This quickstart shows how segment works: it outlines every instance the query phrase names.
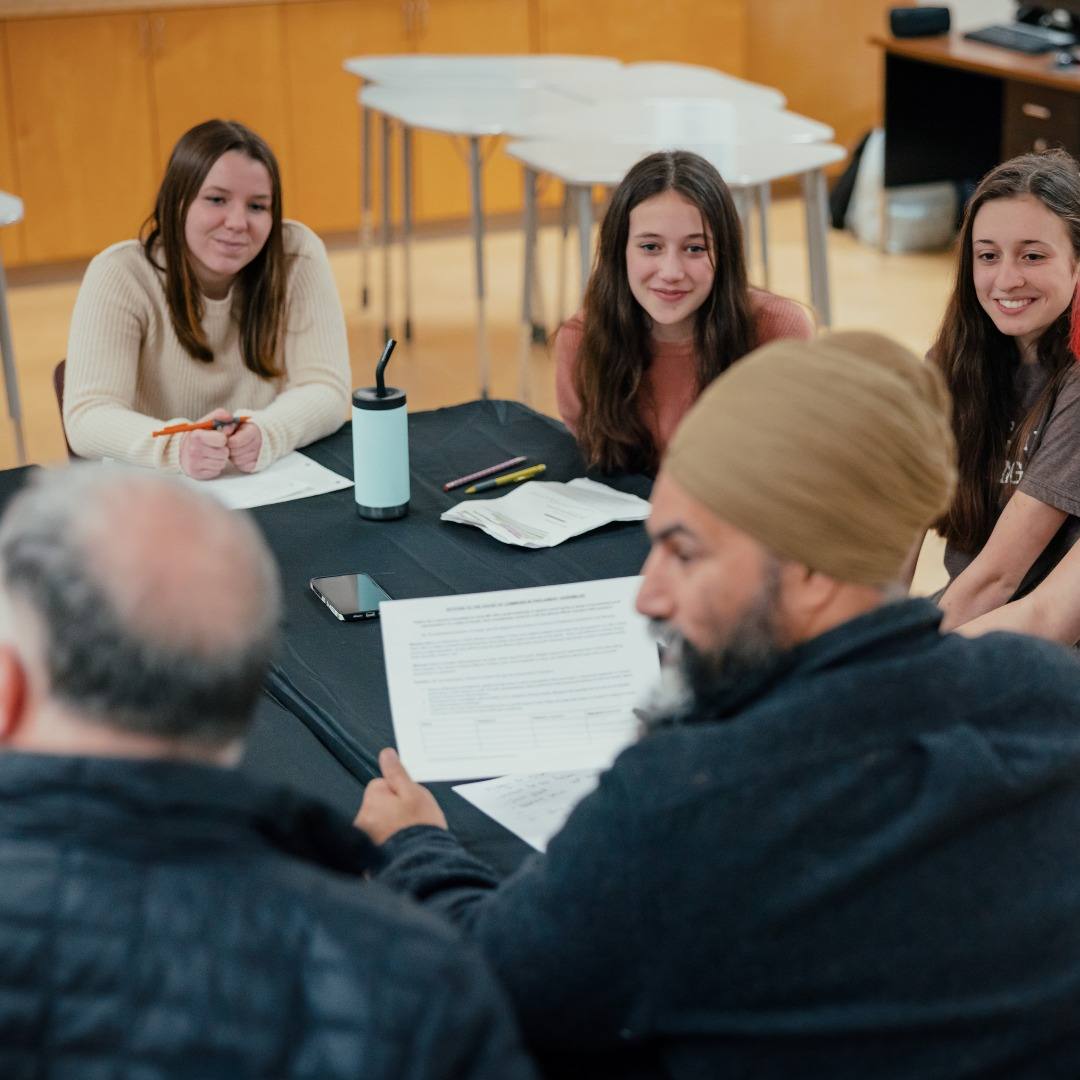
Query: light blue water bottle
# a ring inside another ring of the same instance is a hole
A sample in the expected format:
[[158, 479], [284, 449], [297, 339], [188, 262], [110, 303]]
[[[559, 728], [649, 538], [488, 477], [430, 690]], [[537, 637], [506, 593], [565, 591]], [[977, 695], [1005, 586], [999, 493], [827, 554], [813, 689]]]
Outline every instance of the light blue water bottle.
[[410, 494], [406, 393], [402, 390], [384, 385], [384, 372], [396, 343], [390, 338], [376, 367], [376, 386], [354, 390], [352, 398], [352, 429], [354, 464], [354, 493], [358, 515], [376, 520], [398, 519], [407, 513]]

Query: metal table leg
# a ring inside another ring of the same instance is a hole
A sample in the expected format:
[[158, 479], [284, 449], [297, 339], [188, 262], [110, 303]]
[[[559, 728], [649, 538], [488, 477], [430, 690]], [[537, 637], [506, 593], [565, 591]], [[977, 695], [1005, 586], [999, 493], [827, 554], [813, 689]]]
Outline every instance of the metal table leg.
[[827, 191], [824, 169], [817, 169], [803, 174], [802, 179], [806, 219], [806, 226], [811, 300], [823, 327], [831, 327], [831, 311], [827, 254], [828, 220]]
[[560, 223], [560, 236], [558, 278], [558, 291], [556, 303], [555, 318], [556, 325], [561, 325], [566, 316], [567, 268], [566, 270], [567, 254], [566, 250], [570, 224], [570, 216], [572, 193], [569, 185], [564, 184]]
[[752, 261], [752, 251], [753, 247], [751, 227], [752, 205], [751, 195], [748, 189], [740, 187], [732, 187], [731, 192], [741, 226], [744, 252], [744, 260], [749, 274]]
[[11, 333], [7, 301], [6, 278], [2, 263], [0, 261], [0, 356], [2, 362], [8, 409], [8, 413], [12, 421], [15, 437], [17, 458], [20, 465], [25, 464], [27, 460], [22, 422], [21, 406]]
[[592, 227], [593, 223], [592, 190], [591, 186], [574, 186], [579, 242], [580, 272], [580, 299], [583, 301], [591, 271], [592, 257]]
[[490, 358], [488, 350], [486, 321], [483, 241], [483, 204], [480, 136], [470, 136], [469, 143], [470, 181], [476, 278], [477, 324], [477, 350], [481, 398], [486, 399], [490, 396]]
[[358, 233], [358, 247], [360, 258], [360, 288], [359, 297], [361, 309], [368, 308], [369, 298], [370, 252], [372, 241], [372, 208], [370, 111], [359, 103], [360, 119], [361, 172], [360, 207], [360, 217]]
[[532, 342], [536, 344], [543, 344], [547, 338], [538, 304], [537, 242], [538, 236], [537, 196], [537, 172], [526, 166], [524, 170], [524, 217], [523, 222], [525, 251], [524, 258], [523, 291], [523, 322]]
[[381, 236], [383, 271], [383, 335], [386, 340], [392, 336], [391, 331], [391, 203], [390, 172], [392, 135], [390, 118], [385, 115], [382, 119], [382, 158], [381, 162], [382, 182], [382, 209]]
[[768, 239], [768, 217], [770, 205], [770, 186], [767, 182], [757, 186], [759, 240], [761, 251], [762, 283], [767, 290], [770, 286]]
[[406, 125], [401, 125], [403, 176], [402, 229], [402, 240], [404, 263], [404, 335], [406, 342], [412, 339], [412, 322], [411, 317], [413, 293], [411, 248], [413, 216], [412, 199], [412, 130]]

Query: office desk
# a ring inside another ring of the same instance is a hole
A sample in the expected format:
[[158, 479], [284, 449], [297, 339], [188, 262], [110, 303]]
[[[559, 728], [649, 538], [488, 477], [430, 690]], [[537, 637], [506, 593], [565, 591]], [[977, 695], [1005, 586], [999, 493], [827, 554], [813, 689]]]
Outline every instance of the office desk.
[[[310, 591], [310, 577], [367, 571], [395, 598], [456, 594], [638, 574], [649, 545], [641, 523], [614, 524], [546, 550], [529, 550], [501, 544], [475, 528], [440, 522], [441, 511], [470, 496], [442, 492], [442, 483], [520, 453], [548, 465], [547, 480], [568, 480], [585, 472], [575, 442], [561, 425], [519, 404], [505, 401], [482, 401], [410, 416], [411, 499], [409, 516], [396, 522], [370, 522], [356, 516], [352, 490], [256, 509], [254, 515], [276, 555], [282, 572], [286, 619], [283, 649], [267, 683], [275, 704], [303, 722], [304, 734], [272, 718], [256, 729], [253, 748], [268, 775], [305, 784], [308, 768], [319, 769], [344, 801], [352, 784], [328, 768], [324, 747], [354, 780], [362, 782], [377, 774], [377, 753], [394, 742], [384, 670], [379, 621], [338, 623]], [[526, 846], [450, 791], [450, 784], [432, 785], [458, 837], [502, 871], [511, 869], [528, 852]], [[348, 427], [304, 450], [309, 456], [342, 475], [352, 476], [351, 432]], [[647, 497], [651, 483], [640, 475], [606, 480], [620, 489]]]
[[871, 41], [885, 50], [885, 187], [944, 180], [974, 182], [1000, 161], [1034, 149], [1061, 145], [1074, 154], [1080, 153], [1080, 67], [1054, 69], [1051, 56], [1029, 56], [967, 40], [957, 33], [929, 38], [899, 39], [888, 36], [874, 36]]

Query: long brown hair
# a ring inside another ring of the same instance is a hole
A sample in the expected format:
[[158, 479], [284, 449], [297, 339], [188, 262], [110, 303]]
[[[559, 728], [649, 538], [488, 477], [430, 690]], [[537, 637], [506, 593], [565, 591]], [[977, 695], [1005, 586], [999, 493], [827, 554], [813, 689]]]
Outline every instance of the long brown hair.
[[627, 270], [627, 247], [630, 213], [640, 202], [673, 189], [700, 209], [714, 272], [712, 290], [695, 314], [695, 344], [699, 390], [756, 345], [739, 218], [729, 191], [717, 170], [701, 156], [683, 150], [653, 153], [634, 165], [613, 194], [601, 226], [595, 266], [589, 280], [584, 301], [584, 333], [573, 380], [581, 405], [577, 436], [587, 462], [607, 470], [636, 469], [656, 471], [659, 455], [642, 415], [644, 376], [652, 360], [650, 318], [631, 293]]
[[989, 538], [1003, 504], [1016, 489], [999, 481], [1006, 461], [1022, 459], [1030, 440], [1041, 427], [1076, 359], [1071, 344], [1071, 321], [1075, 302], [1044, 330], [1036, 343], [1038, 362], [1050, 375], [1047, 385], [1031, 408], [1019, 419], [1015, 376], [1022, 359], [1016, 340], [999, 332], [979, 302], [973, 279], [973, 225], [978, 210], [991, 200], [1033, 196], [1066, 225], [1075, 259], [1080, 259], [1080, 165], [1063, 150], [1023, 155], [997, 166], [983, 178], [967, 206], [960, 234], [956, 283], [930, 356], [944, 374], [953, 399], [953, 428], [958, 450], [958, 488], [951, 509], [934, 527], [944, 538], [966, 553], [976, 554]]
[[[286, 271], [282, 235], [282, 205], [280, 173], [274, 154], [262, 138], [239, 122], [213, 119], [193, 127], [181, 137], [172, 151], [153, 211], [141, 229], [144, 254], [165, 276], [164, 287], [172, 325], [184, 350], [195, 359], [209, 363], [214, 359], [201, 325], [205, 307], [185, 239], [185, 225], [189, 209], [214, 163], [225, 153], [236, 150], [265, 166], [271, 179], [271, 231], [259, 254], [239, 272], [237, 281], [241, 352], [246, 366], [256, 374], [268, 378], [282, 374], [277, 357], [286, 317]], [[155, 258], [159, 254], [165, 259], [163, 267]]]

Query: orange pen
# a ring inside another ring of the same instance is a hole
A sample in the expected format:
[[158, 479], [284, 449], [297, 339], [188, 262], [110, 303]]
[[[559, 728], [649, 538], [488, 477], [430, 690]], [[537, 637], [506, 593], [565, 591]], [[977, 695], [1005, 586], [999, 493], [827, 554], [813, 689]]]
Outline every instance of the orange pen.
[[248, 416], [234, 416], [234, 417], [210, 419], [194, 422], [172, 425], [151, 433], [153, 437], [170, 435], [200, 430], [217, 430], [230, 425], [238, 426], [249, 420]]

